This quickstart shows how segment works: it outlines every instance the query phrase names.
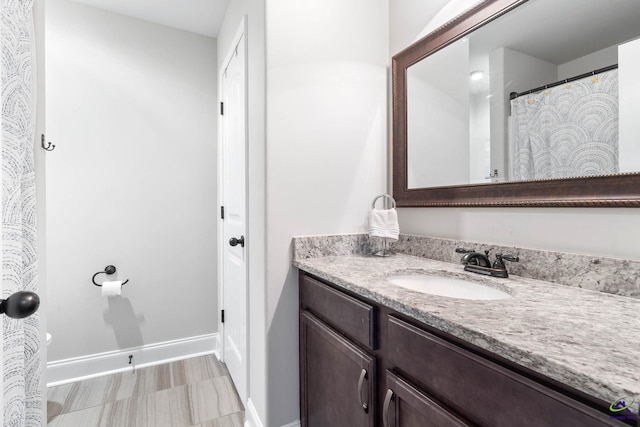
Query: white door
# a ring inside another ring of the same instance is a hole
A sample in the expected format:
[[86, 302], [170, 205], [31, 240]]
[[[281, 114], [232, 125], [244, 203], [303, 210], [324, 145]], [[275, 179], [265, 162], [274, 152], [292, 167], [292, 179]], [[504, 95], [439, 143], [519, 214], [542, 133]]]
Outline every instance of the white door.
[[222, 326], [223, 344], [223, 356], [240, 397], [244, 403], [247, 397], [247, 326], [247, 266], [246, 261], [247, 247], [250, 243], [246, 230], [246, 87], [244, 32], [241, 32], [221, 77], [222, 109], [221, 130], [222, 150], [222, 205], [224, 209], [224, 217], [222, 221], [223, 280], [222, 291], [222, 308], [224, 312], [224, 322]]

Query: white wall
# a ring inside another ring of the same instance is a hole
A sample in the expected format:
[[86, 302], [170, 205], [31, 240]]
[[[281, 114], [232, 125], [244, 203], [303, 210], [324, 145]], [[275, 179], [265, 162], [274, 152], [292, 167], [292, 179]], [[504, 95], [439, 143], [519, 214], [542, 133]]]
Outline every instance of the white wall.
[[568, 62], [558, 65], [558, 80], [561, 80], [574, 77], [598, 69], [610, 66], [618, 63], [618, 47], [616, 45], [592, 53]]
[[640, 97], [640, 38], [619, 46], [619, 109], [620, 113], [619, 122], [619, 138], [620, 172], [635, 172], [640, 171], [640, 145], [638, 136], [640, 135], [640, 107], [637, 102]]
[[[47, 156], [47, 240], [49, 292], [48, 311], [49, 329], [54, 338], [49, 351], [49, 361], [216, 332], [217, 328], [216, 217], [216, 127], [217, 113], [216, 40], [129, 18], [62, 0], [47, 0], [47, 136], [57, 145]], [[129, 279], [121, 298], [101, 298], [99, 288], [92, 285], [91, 275], [112, 263], [118, 268], [118, 279]]]
[[[640, 216], [637, 209], [607, 208], [575, 208], [571, 209], [553, 208], [399, 208], [399, 219], [402, 232], [454, 239], [461, 239], [526, 247], [640, 259], [640, 248], [637, 243], [640, 239]], [[405, 30], [409, 31], [400, 20], [390, 20], [390, 33], [394, 39], [390, 40], [390, 45], [396, 45], [395, 39], [401, 38], [405, 40], [415, 38], [416, 34], [404, 34]], [[443, 17], [442, 23], [455, 16]], [[390, 50], [390, 56], [396, 53]]]
[[312, 1], [283, 0], [267, 3], [267, 234], [268, 426], [281, 426], [299, 418], [298, 357], [298, 297], [297, 270], [291, 266], [291, 239], [293, 235], [361, 232], [365, 230], [365, 219], [373, 198], [385, 190], [387, 157], [387, 69], [389, 64], [388, 5], [387, 0], [320, 0]]
[[249, 128], [248, 145], [248, 213], [247, 245], [249, 266], [248, 278], [249, 294], [249, 328], [248, 332], [249, 346], [249, 402], [245, 402], [246, 415], [250, 420], [254, 412], [263, 424], [267, 421], [267, 359], [265, 315], [266, 305], [265, 264], [265, 8], [265, 0], [231, 0], [226, 10], [224, 20], [217, 39], [219, 69], [231, 46], [233, 38], [240, 24], [242, 16], [246, 16], [248, 28], [247, 34], [248, 50], [248, 124]]
[[434, 54], [431, 61], [422, 61], [410, 67], [407, 71], [407, 114], [408, 188], [420, 188], [428, 186], [441, 186], [467, 184], [470, 178], [469, 157], [470, 125], [469, 40], [461, 40]]
[[403, 25], [390, 27], [390, 51], [392, 56], [399, 52], [414, 42], [424, 37], [436, 29], [449, 20], [449, 18], [465, 11], [481, 1], [479, 0], [432, 0], [428, 1], [420, 0], [389, 0], [390, 22], [399, 22]]
[[424, 32], [429, 26], [429, 22], [448, 4], [449, 0], [432, 0], [428, 1], [420, 0], [393, 0], [389, 2], [389, 8], [390, 22], [398, 22], [403, 24], [389, 28], [390, 34], [390, 40], [389, 45], [391, 56], [395, 55], [419, 39]]
[[[472, 93], [470, 97], [469, 126], [470, 133], [468, 147], [469, 154], [468, 158], [470, 183], [486, 183], [492, 180], [489, 176], [493, 172], [490, 168], [491, 157], [490, 134], [490, 99], [487, 98], [488, 93], [488, 92]], [[496, 181], [502, 177], [494, 178]]]

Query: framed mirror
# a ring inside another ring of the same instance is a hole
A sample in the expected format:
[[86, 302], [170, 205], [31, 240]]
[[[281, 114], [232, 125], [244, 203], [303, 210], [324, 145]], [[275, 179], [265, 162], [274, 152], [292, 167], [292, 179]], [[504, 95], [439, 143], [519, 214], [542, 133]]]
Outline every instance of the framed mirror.
[[485, 0], [393, 57], [393, 194], [398, 206], [535, 206], [640, 207], [640, 25], [640, 3], [636, 0], [612, 0], [608, 2], [577, 0]]

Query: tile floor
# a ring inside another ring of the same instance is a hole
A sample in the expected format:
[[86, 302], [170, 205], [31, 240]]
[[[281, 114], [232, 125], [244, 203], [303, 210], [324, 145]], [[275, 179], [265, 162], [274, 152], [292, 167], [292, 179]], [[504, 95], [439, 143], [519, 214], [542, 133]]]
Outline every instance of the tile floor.
[[244, 409], [225, 365], [218, 361], [214, 354], [146, 368], [49, 388], [47, 395], [48, 426], [53, 427], [243, 427]]

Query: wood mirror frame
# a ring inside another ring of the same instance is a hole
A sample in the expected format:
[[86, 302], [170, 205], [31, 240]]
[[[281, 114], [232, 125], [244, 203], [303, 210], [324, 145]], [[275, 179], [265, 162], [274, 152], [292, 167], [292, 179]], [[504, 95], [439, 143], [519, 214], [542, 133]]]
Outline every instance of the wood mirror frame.
[[640, 207], [640, 172], [588, 177], [526, 181], [419, 188], [409, 189], [407, 174], [408, 169], [407, 148], [407, 71], [408, 67], [467, 35], [476, 29], [526, 2], [528, 0], [485, 0], [394, 56], [392, 62], [393, 86], [392, 98], [393, 114], [393, 195], [399, 207], [605, 207]]

